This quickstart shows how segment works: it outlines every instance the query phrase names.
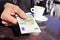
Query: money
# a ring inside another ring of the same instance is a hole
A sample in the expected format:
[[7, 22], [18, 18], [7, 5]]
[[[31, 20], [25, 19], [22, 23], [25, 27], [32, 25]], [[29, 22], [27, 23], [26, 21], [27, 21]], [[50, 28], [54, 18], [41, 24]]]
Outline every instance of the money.
[[24, 19], [20, 18], [17, 14], [16, 17], [17, 21], [18, 19], [18, 23], [20, 28], [21, 34], [32, 33], [40, 33], [41, 31], [38, 25], [33, 17], [31, 13], [26, 13], [26, 14], [28, 18], [26, 19]]

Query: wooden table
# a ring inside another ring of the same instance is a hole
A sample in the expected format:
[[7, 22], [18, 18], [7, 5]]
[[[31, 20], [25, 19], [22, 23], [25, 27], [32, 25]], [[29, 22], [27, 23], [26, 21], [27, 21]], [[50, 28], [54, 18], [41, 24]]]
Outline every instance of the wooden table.
[[28, 34], [17, 36], [15, 36], [11, 28], [3, 27], [4, 28], [0, 28], [0, 38], [9, 38], [15, 40], [40, 40], [42, 38], [40, 36], [42, 35], [40, 34], [37, 36], [33, 36], [35, 35]]
[[[60, 32], [58, 30], [60, 26], [59, 22], [60, 23], [60, 21], [59, 21], [60, 19], [55, 19], [55, 18], [48, 16], [47, 16], [49, 20], [48, 21], [41, 23], [43, 24], [39, 23], [38, 23], [40, 27], [41, 29], [41, 33], [38, 35], [27, 34], [21, 35], [23, 34], [19, 34], [19, 31], [14, 31], [14, 29], [10, 27], [6, 27], [0, 26], [0, 40], [4, 39], [5, 40], [5, 39], [8, 40], [60, 40], [59, 36], [60, 38], [60, 33], [59, 35]], [[41, 27], [45, 26], [45, 28], [41, 28]], [[55, 24], [55, 22], [56, 22], [56, 23]], [[55, 27], [56, 27], [56, 28], [55, 29]], [[58, 28], [58, 29], [57, 30], [57, 28]], [[17, 29], [16, 28], [16, 30], [17, 30]], [[57, 33], [57, 31], [58, 31], [58, 32]]]

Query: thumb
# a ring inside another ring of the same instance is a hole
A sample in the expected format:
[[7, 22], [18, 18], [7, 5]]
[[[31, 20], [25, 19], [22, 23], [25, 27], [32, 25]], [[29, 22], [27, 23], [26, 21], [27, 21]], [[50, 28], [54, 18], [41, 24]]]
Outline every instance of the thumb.
[[18, 7], [17, 7], [14, 9], [15, 11], [21, 18], [26, 19], [27, 18], [26, 14], [23, 10]]

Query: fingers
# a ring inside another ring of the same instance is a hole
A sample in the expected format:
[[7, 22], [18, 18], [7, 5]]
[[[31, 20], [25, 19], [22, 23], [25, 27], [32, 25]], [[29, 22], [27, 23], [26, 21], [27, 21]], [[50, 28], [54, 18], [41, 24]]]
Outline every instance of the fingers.
[[12, 12], [13, 11], [18, 14], [21, 18], [27, 18], [27, 17], [24, 11], [22, 11], [19, 7], [15, 5], [10, 3], [7, 3], [3, 6], [6, 8], [10, 10], [10, 8]]
[[17, 6], [16, 7], [14, 10], [20, 17], [26, 19], [27, 17], [24, 11], [22, 10]]
[[11, 26], [14, 25], [10, 23], [5, 21], [2, 21], [2, 25], [3, 24], [6, 26]]
[[17, 23], [17, 19], [15, 18], [9, 14], [4, 13], [1, 15], [1, 19], [11, 23], [16, 25]]
[[11, 12], [10, 15], [15, 16], [15, 13], [13, 12]]
[[11, 23], [16, 25], [17, 23], [17, 22], [16, 18], [15, 18], [10, 15], [7, 16], [10, 16], [6, 18], [7, 21]]
[[4, 21], [2, 21], [2, 25], [3, 24], [7, 25], [8, 23]]
[[[19, 15], [22, 18], [26, 19], [27, 17], [25, 13], [23, 10], [22, 10], [17, 6], [16, 5], [8, 4], [5, 5], [5, 8], [2, 14], [1, 14], [1, 19], [4, 20], [2, 23], [5, 24], [7, 27], [8, 25], [15, 24], [16, 25], [17, 24], [17, 19], [14, 17], [16, 12], [18, 16]], [[9, 24], [10, 22], [11, 24]], [[5, 22], [5, 21], [7, 21]]]

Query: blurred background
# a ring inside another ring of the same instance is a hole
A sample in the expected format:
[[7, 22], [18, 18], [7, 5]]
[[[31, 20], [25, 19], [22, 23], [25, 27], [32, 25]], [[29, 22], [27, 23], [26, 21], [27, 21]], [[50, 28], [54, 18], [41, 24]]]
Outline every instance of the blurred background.
[[56, 18], [60, 18], [60, 0], [35, 0], [34, 6], [35, 5], [36, 5], [40, 6], [45, 7], [45, 11], [44, 14], [49, 14], [51, 16], [55, 16]]

